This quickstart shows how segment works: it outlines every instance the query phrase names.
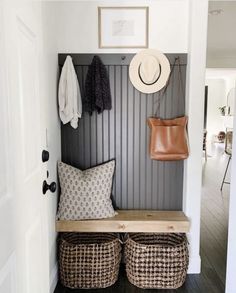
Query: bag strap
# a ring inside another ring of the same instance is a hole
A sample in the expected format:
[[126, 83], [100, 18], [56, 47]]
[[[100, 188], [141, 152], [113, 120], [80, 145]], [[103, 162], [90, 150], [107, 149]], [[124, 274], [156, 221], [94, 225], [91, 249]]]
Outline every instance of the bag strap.
[[172, 75], [174, 71], [175, 66], [177, 63], [178, 67], [179, 85], [180, 94], [184, 101], [184, 97], [183, 82], [181, 73], [180, 62], [180, 57], [175, 57], [175, 59], [173, 65], [172, 65], [170, 73], [167, 81], [165, 87], [161, 90], [163, 91], [159, 92], [158, 98], [155, 103], [157, 103], [157, 107], [155, 112], [154, 115], [155, 116], [157, 116], [157, 114], [160, 108], [161, 102], [163, 98], [170, 83], [170, 80]]

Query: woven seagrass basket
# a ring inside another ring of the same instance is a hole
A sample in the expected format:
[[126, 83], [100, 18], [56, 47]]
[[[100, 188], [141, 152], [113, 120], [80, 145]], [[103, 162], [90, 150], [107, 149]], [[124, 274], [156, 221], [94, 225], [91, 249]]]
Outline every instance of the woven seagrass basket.
[[173, 233], [167, 234], [130, 234], [126, 242], [125, 249], [126, 270], [128, 279], [131, 283], [140, 288], [165, 289], [175, 289], [181, 287], [185, 281], [189, 262], [188, 245], [187, 239], [185, 234], [177, 234]]
[[111, 286], [118, 280], [119, 268], [121, 257], [121, 245], [117, 235], [110, 233], [93, 233], [89, 234], [85, 233], [63, 233], [60, 239], [59, 246], [59, 256], [60, 278], [62, 284], [67, 287], [72, 288], [82, 288], [86, 289], [93, 288], [105, 288]]

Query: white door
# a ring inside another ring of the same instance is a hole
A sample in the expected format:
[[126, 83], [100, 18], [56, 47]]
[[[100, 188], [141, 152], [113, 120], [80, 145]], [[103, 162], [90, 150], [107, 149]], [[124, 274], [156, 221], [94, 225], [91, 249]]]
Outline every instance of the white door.
[[49, 293], [49, 266], [46, 201], [48, 197], [42, 194], [42, 183], [46, 178], [46, 167], [41, 158], [42, 151], [46, 146], [43, 99], [40, 94], [41, 70], [40, 65], [41, 43], [42, 39], [41, 28], [40, 3], [25, 1], [0, 1], [0, 99], [1, 103], [0, 110], [0, 293]]

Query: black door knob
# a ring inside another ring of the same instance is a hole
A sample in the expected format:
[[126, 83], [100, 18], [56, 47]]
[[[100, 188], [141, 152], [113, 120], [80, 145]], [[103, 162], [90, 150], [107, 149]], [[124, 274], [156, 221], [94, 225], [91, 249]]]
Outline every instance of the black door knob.
[[49, 159], [49, 152], [47, 150], [43, 150], [42, 153], [42, 162], [47, 162]]
[[56, 191], [56, 187], [57, 187], [55, 182], [52, 182], [49, 186], [49, 183], [48, 185], [45, 179], [43, 182], [42, 190], [44, 195], [47, 191], [48, 190], [49, 190], [54, 193]]

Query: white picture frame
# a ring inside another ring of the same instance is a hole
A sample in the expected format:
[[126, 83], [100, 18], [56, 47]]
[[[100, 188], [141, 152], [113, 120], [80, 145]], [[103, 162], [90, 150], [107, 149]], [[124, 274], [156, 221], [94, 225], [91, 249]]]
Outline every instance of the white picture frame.
[[131, 7], [124, 7], [98, 7], [98, 36], [99, 48], [148, 48], [149, 38], [149, 8], [145, 6]]

